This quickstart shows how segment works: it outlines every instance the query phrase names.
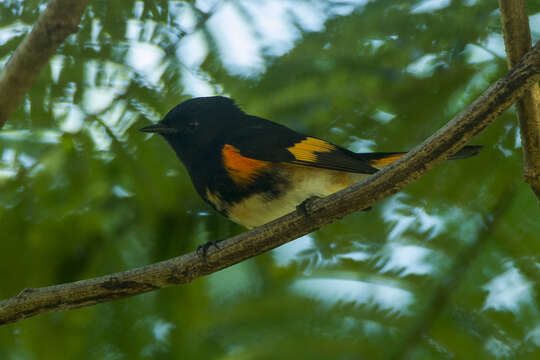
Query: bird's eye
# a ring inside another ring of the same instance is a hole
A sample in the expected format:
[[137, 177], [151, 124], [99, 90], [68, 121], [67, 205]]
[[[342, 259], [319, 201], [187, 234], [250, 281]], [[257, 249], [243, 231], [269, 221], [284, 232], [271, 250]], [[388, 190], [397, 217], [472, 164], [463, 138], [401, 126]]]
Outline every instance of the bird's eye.
[[196, 121], [192, 121], [187, 124], [185, 129], [186, 129], [187, 132], [194, 132], [198, 126], [200, 124]]

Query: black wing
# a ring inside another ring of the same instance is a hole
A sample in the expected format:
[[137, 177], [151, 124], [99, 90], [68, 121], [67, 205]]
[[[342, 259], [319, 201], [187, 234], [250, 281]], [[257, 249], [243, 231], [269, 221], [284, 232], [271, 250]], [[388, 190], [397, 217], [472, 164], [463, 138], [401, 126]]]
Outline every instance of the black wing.
[[291, 164], [329, 169], [348, 172], [369, 174], [376, 173], [378, 169], [370, 165], [369, 160], [358, 157], [357, 154], [321, 139], [304, 135], [286, 127], [261, 118], [251, 116], [253, 125], [243, 127], [232, 132], [226, 142], [239, 150], [241, 155], [253, 159], [272, 162], [283, 162]]

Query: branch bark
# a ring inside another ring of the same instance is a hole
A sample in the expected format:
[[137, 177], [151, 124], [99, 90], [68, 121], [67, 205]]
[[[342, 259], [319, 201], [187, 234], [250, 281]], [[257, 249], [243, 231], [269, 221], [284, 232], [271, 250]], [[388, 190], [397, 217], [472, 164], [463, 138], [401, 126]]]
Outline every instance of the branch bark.
[[178, 284], [186, 283], [277, 247], [347, 215], [366, 208], [379, 200], [396, 193], [457, 151], [507, 109], [534, 83], [540, 80], [540, 41], [507, 75], [497, 81], [469, 106], [429, 138], [398, 161], [363, 181], [328, 197], [316, 200], [309, 206], [309, 220], [303, 212], [294, 212], [263, 226], [222, 241], [218, 248], [212, 247], [208, 250], [206, 263], [194, 252], [150, 265], [92, 279], [35, 289], [25, 289], [19, 295], [0, 301], [0, 324], [11, 323], [40, 313], [78, 308], [127, 297]]
[[34, 25], [30, 32], [18, 47], [0, 75], [0, 130], [10, 115], [18, 106], [40, 72], [43, 67], [48, 63], [49, 59], [64, 40], [71, 34], [77, 31], [83, 13], [87, 5], [88, 0], [52, 0]]
[[[523, 173], [524, 181], [529, 184], [540, 201], [540, 86], [536, 82], [523, 96], [517, 103], [517, 112], [519, 120], [521, 137], [523, 152]], [[499, 4], [503, 28], [503, 32], [509, 68], [513, 67], [531, 47], [531, 38], [528, 19], [525, 4], [525, 0], [499, 0]]]

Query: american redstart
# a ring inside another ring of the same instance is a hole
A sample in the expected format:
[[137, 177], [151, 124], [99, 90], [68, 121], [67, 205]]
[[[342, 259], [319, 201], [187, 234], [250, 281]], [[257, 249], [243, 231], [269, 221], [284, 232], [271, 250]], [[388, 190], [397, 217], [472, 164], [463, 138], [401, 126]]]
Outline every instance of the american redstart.
[[[160, 134], [169, 143], [185, 166], [199, 195], [219, 212], [233, 221], [248, 228], [259, 226], [293, 211], [308, 198], [327, 196], [363, 179], [403, 156], [405, 152], [387, 152], [355, 153], [319, 138], [305, 135], [268, 120], [247, 114], [238, 107], [233, 100], [222, 96], [192, 98], [176, 106], [158, 123], [139, 130]], [[466, 146], [449, 159], [463, 159], [477, 154], [482, 146]]]

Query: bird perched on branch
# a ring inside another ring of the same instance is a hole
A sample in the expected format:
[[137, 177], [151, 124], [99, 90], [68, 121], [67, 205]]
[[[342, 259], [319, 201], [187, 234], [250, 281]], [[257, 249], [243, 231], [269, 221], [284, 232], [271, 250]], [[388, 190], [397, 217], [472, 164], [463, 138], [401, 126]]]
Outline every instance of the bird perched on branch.
[[[175, 107], [158, 123], [140, 129], [140, 131], [159, 134], [165, 138], [185, 166], [199, 195], [219, 212], [233, 221], [248, 228], [259, 226], [293, 211], [308, 198], [327, 196], [363, 179], [395, 161], [405, 154], [404, 152], [389, 152], [355, 153], [319, 138], [305, 135], [263, 118], [246, 114], [230, 98], [220, 96], [194, 98], [183, 102]], [[477, 154], [482, 146], [466, 146], [450, 159], [463, 159]]]

